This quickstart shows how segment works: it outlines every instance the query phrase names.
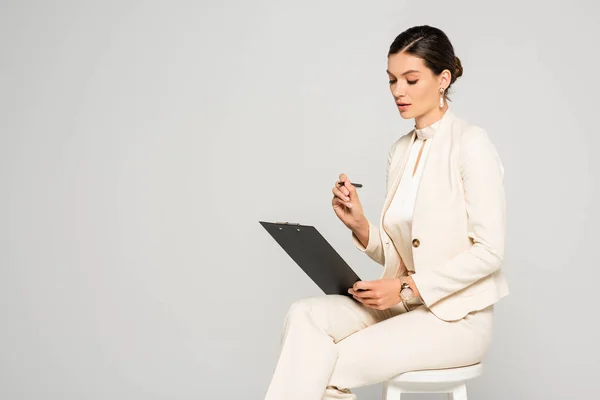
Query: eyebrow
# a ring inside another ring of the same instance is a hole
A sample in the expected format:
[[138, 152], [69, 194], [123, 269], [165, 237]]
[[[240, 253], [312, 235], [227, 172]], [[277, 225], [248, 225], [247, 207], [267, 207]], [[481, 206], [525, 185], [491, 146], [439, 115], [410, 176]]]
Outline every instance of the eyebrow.
[[[420, 71], [412, 69], [410, 70], [408, 70], [401, 74], [402, 76], [410, 73], [417, 72], [415, 73], [420, 73]], [[386, 70], [387, 73], [393, 76], [393, 74], [388, 70]]]

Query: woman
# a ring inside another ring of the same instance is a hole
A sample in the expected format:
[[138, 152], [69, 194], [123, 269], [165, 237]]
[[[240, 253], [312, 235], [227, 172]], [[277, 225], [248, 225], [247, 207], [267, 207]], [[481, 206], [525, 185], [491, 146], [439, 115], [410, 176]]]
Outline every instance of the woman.
[[448, 107], [447, 91], [462, 73], [462, 67], [447, 36], [438, 28], [418, 25], [403, 32], [392, 43], [388, 56], [388, 70], [390, 89], [402, 118], [414, 118], [415, 128], [395, 141], [389, 153], [387, 169], [387, 195], [378, 225], [365, 219], [357, 192], [346, 175], [342, 173], [334, 186], [332, 205], [337, 216], [352, 232], [352, 240], [358, 248], [384, 267], [381, 279], [373, 281], [360, 281], [347, 291], [353, 296], [331, 295], [305, 298], [292, 305], [285, 319], [280, 357], [266, 396], [267, 400], [357, 399], [349, 389], [383, 381], [406, 371], [464, 366], [480, 362], [489, 347], [492, 333], [493, 304], [509, 293], [501, 271], [504, 249], [506, 208], [503, 181], [504, 169], [495, 147], [483, 129], [456, 116]]

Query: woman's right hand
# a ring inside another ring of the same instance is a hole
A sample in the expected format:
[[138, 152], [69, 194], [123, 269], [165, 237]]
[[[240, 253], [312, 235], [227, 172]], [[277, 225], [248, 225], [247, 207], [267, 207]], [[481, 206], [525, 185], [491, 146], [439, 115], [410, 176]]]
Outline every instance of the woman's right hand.
[[333, 190], [332, 189], [334, 196], [332, 200], [333, 209], [339, 219], [343, 222], [345, 226], [354, 231], [360, 227], [365, 222], [365, 218], [362, 206], [355, 188], [345, 174], [340, 174], [339, 179], [335, 184]]

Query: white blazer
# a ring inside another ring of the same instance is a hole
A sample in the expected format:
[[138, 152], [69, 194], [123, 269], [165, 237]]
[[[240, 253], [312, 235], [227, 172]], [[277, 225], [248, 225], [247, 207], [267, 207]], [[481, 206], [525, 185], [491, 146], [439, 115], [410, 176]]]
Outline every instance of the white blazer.
[[393, 144], [389, 152], [387, 170], [387, 189], [385, 202], [378, 224], [369, 223], [369, 239], [366, 249], [353, 233], [352, 240], [356, 246], [384, 268], [381, 278], [397, 278], [406, 268], [413, 279], [426, 306], [438, 317], [447, 321], [459, 320], [470, 312], [482, 309], [496, 302], [509, 293], [508, 286], [501, 270], [505, 248], [506, 207], [504, 187], [504, 168], [496, 149], [485, 130], [458, 117], [447, 109], [431, 143], [417, 191], [411, 234], [412, 240], [413, 266], [403, 262], [411, 254], [400, 254], [392, 242], [392, 238], [383, 226], [383, 221], [404, 170], [416, 133], [414, 129], [401, 137]]

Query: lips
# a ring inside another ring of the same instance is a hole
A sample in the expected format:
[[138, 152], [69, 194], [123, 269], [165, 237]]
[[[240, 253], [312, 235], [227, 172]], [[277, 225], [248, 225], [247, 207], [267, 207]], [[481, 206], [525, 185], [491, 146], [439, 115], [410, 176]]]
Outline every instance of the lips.
[[397, 105], [398, 110], [400, 110], [400, 112], [403, 112], [408, 110], [408, 107], [412, 104], [406, 103], [396, 103]]

